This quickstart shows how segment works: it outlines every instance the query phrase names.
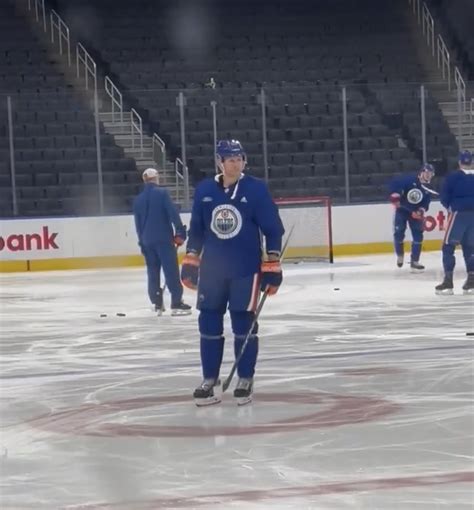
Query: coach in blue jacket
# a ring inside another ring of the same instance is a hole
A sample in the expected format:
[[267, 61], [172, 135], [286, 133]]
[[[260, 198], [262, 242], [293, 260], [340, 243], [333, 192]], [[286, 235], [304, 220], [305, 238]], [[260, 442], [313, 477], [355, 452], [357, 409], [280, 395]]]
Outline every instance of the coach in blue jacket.
[[183, 289], [180, 279], [176, 247], [182, 245], [186, 239], [186, 228], [183, 224], [177, 209], [172, 201], [167, 189], [159, 186], [159, 179], [157, 169], [149, 168], [143, 172], [144, 189], [135, 199], [133, 209], [138, 242], [146, 262], [148, 279], [148, 293], [150, 299], [159, 315], [163, 309], [163, 294], [160, 282], [160, 272], [162, 267], [165, 276], [166, 284], [171, 294], [171, 310], [173, 315], [189, 314], [191, 307], [182, 301]]

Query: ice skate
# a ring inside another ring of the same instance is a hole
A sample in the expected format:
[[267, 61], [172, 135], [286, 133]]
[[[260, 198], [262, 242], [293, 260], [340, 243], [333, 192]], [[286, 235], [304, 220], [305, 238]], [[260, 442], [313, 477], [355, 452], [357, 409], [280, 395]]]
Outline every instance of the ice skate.
[[252, 401], [253, 387], [253, 378], [239, 378], [236, 386], [234, 390], [234, 398], [236, 398], [238, 406], [246, 405]]
[[413, 273], [419, 273], [424, 271], [425, 270], [425, 266], [424, 266], [417, 261], [411, 261], [410, 266], [412, 274]]
[[465, 295], [474, 295], [474, 272], [469, 272], [466, 280], [462, 287], [464, 296]]
[[453, 293], [453, 283], [452, 274], [447, 274], [444, 278], [443, 282], [435, 287], [435, 290], [436, 294], [441, 295], [452, 295]]
[[221, 402], [221, 395], [217, 393], [217, 389], [220, 385], [220, 379], [204, 379], [200, 386], [194, 390], [193, 396], [196, 406], [200, 407], [203, 406], [207, 406], [219, 403]]
[[181, 301], [181, 302], [174, 304], [171, 305], [171, 315], [174, 316], [190, 315], [192, 313], [191, 306]]
[[402, 255], [398, 256], [397, 257], [397, 267], [400, 268], [403, 266], [404, 262], [404, 256]]

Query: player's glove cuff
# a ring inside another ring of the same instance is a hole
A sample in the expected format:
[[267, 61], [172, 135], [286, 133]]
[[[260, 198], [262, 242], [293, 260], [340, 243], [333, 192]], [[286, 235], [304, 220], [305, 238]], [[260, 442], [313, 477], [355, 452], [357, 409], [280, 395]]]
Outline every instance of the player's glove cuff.
[[392, 193], [390, 196], [390, 200], [393, 206], [397, 208], [400, 206], [400, 194], [396, 193]]
[[411, 215], [413, 219], [422, 220], [424, 217], [425, 210], [423, 208], [419, 208], [419, 209], [412, 212]]
[[279, 259], [274, 261], [264, 261], [261, 266], [261, 285], [260, 287], [263, 292], [267, 292], [270, 296], [276, 294], [282, 282], [283, 277], [281, 265]]

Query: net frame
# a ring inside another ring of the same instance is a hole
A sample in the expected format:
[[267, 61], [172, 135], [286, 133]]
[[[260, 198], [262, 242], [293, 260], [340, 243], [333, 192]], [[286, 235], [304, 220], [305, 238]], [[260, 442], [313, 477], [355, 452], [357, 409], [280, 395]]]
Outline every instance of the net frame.
[[[322, 195], [320, 196], [296, 197], [275, 198], [275, 201], [284, 219], [284, 210], [291, 208], [306, 207], [310, 206], [325, 208], [325, 216], [324, 227], [326, 242], [323, 246], [327, 247], [327, 252], [323, 255], [320, 254], [321, 248], [313, 247], [301, 248], [297, 250], [291, 248], [291, 241], [285, 259], [289, 260], [328, 261], [330, 264], [334, 262], [333, 240], [332, 219], [332, 202], [331, 197]], [[288, 231], [288, 224], [286, 228]]]

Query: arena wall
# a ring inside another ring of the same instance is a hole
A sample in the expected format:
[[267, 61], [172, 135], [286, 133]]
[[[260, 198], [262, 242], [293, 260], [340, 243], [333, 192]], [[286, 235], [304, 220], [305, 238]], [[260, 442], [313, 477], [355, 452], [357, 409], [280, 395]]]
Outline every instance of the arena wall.
[[[77, 269], [108, 267], [137, 266], [143, 264], [143, 259], [139, 252], [132, 215], [95, 217], [14, 219], [2, 220], [0, 224], [0, 272]], [[332, 231], [335, 257], [349, 255], [392, 252], [392, 226], [393, 208], [387, 204], [363, 205], [337, 206], [332, 208]], [[314, 208], [301, 206], [294, 208], [281, 208], [281, 215], [287, 230], [296, 225], [289, 245], [291, 256], [296, 257], [305, 254], [309, 246], [325, 243], [327, 228], [326, 214]], [[425, 223], [426, 227], [424, 249], [440, 249], [447, 214], [442, 206], [435, 202], [431, 207]], [[181, 215], [184, 223], [189, 225], [189, 214], [185, 213]]]

